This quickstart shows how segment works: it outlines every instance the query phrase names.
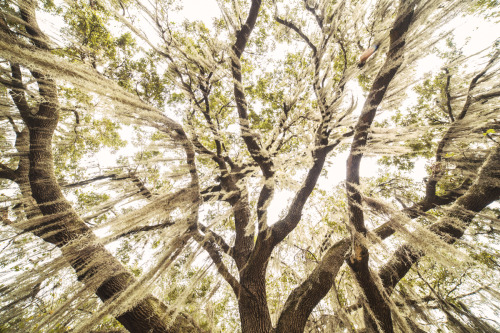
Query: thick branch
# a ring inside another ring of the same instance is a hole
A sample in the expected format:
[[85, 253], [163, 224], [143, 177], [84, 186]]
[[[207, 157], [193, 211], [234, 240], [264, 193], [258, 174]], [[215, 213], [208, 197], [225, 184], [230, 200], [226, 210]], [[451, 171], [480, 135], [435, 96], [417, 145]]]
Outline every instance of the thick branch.
[[349, 223], [353, 228], [353, 236], [352, 253], [347, 262], [351, 268], [367, 300], [371, 315], [365, 317], [365, 323], [373, 329], [388, 333], [393, 332], [393, 327], [390, 309], [377, 285], [368, 265], [369, 259], [369, 252], [363, 240], [367, 233], [362, 208], [362, 197], [357, 187], [359, 183], [359, 169], [365, 146], [367, 142], [368, 132], [374, 119], [378, 106], [382, 101], [389, 85], [402, 63], [405, 43], [405, 38], [414, 14], [413, 1], [406, 5], [405, 1], [401, 1], [396, 20], [390, 32], [390, 46], [386, 61], [380, 70], [373, 84], [355, 128], [355, 133], [347, 163], [346, 185], [348, 199]]
[[263, 149], [256, 139], [257, 135], [251, 130], [248, 115], [248, 107], [242, 81], [241, 63], [240, 59], [249, 39], [250, 34], [254, 28], [261, 4], [261, 0], [253, 0], [251, 6], [249, 14], [245, 23], [237, 33], [235, 43], [232, 47], [231, 65], [234, 84], [234, 94], [240, 121], [240, 126], [243, 139], [252, 158], [257, 162], [261, 169], [265, 178], [272, 178], [274, 174], [273, 164], [268, 152]]
[[361, 207], [361, 197], [356, 188], [359, 183], [359, 169], [364, 149], [366, 145], [369, 130], [374, 119], [378, 107], [382, 101], [386, 91], [389, 85], [403, 61], [403, 53], [405, 42], [405, 35], [409, 28], [413, 15], [413, 9], [405, 6], [402, 1], [399, 12], [390, 34], [390, 48], [387, 55], [387, 59], [377, 75], [364, 105], [356, 127], [350, 154], [347, 160], [347, 173], [346, 177], [350, 218], [350, 222], [358, 233], [366, 234], [366, 229], [364, 223], [363, 213]]
[[[29, 130], [29, 160], [30, 164], [29, 177], [32, 193], [44, 217], [35, 227], [30, 229], [34, 234], [49, 242], [58, 246], [76, 272], [79, 279], [89, 285], [103, 301], [116, 297], [134, 283], [134, 277], [104, 247], [96, 238], [64, 197], [54, 174], [53, 157], [51, 149], [53, 134], [58, 122], [59, 110], [57, 89], [53, 80], [40, 73], [33, 71], [33, 75], [38, 82], [39, 92], [43, 100], [38, 106], [38, 112], [34, 115], [23, 113], [23, 119]], [[159, 301], [149, 295], [137, 301], [128, 311], [116, 317], [130, 332], [144, 332], [148, 331], [165, 332], [173, 332], [177, 330], [168, 326], [158, 308]], [[20, 7], [21, 15], [26, 24], [26, 30], [30, 35], [35, 46], [44, 50], [48, 51], [48, 41], [38, 27], [35, 15], [35, 1], [26, 1]]]
[[304, 328], [311, 312], [316, 306], [326, 295], [333, 285], [338, 272], [343, 264], [349, 249], [349, 239], [343, 239], [330, 248], [313, 271], [303, 283], [293, 290], [287, 299], [282, 312], [279, 318], [276, 328], [276, 333], [300, 333], [304, 331]]
[[[429, 228], [429, 230], [443, 237], [445, 241], [452, 243], [463, 236], [466, 228], [475, 215], [491, 203], [500, 197], [500, 185], [497, 180], [500, 179], [500, 146], [497, 146], [488, 157], [483, 165], [475, 182], [467, 191], [464, 195], [460, 197], [443, 218]], [[410, 269], [425, 253], [411, 246], [411, 244], [406, 244], [397, 249], [390, 260], [382, 267], [379, 274], [384, 286], [390, 294], [396, 285], [407, 273]]]
[[13, 181], [14, 181], [16, 177], [15, 170], [10, 169], [10, 168], [5, 165], [1, 163], [0, 164], [0, 178], [3, 179], [7, 179]]
[[324, 147], [318, 147], [313, 153], [314, 162], [312, 167], [310, 168], [302, 186], [295, 196], [285, 218], [277, 222], [266, 231], [260, 232], [257, 237], [256, 246], [249, 260], [249, 265], [245, 268], [255, 273], [260, 272], [265, 269], [268, 260], [275, 246], [279, 244], [289, 233], [295, 229], [301, 218], [303, 208], [314, 188], [316, 184], [324, 164], [327, 155], [334, 147], [340, 143], [340, 138], [334, 144]]
[[303, 208], [306, 202], [313, 190], [316, 184], [324, 164], [327, 154], [341, 142], [337, 140], [336, 144], [329, 145], [328, 147], [318, 147], [313, 153], [313, 157], [314, 161], [313, 165], [309, 170], [307, 175], [300, 189], [295, 196], [287, 214], [284, 218], [276, 223], [271, 227], [272, 239], [272, 246], [275, 246], [283, 240], [296, 226], [300, 220]]
[[31, 112], [31, 108], [27, 102], [25, 92], [25, 88], [22, 82], [22, 75], [21, 70], [19, 64], [11, 63], [12, 80], [10, 85], [12, 88], [9, 92], [13, 101], [21, 114], [28, 117]]

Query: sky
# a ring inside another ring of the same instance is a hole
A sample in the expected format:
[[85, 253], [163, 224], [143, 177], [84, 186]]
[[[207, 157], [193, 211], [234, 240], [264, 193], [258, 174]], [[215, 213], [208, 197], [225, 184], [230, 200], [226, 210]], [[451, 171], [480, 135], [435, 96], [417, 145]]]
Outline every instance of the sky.
[[211, 24], [211, 18], [220, 16], [221, 13], [218, 5], [215, 0], [184, 0], [183, 5], [184, 7], [182, 13], [185, 17], [191, 20], [202, 20], [206, 24]]
[[[456, 42], [460, 45], [468, 43], [464, 51], [467, 54], [471, 54], [488, 47], [500, 36], [498, 24], [486, 22], [479, 17], [470, 17], [466, 19], [460, 17], [449, 23], [448, 27], [453, 27]], [[215, 0], [183, 0], [183, 8], [179, 15], [189, 20], [202, 20], [207, 26], [211, 26], [213, 18], [221, 15], [220, 8]], [[346, 168], [346, 160], [349, 152], [339, 153], [335, 158], [330, 159], [331, 163], [327, 169], [327, 176], [322, 176], [318, 182], [318, 189], [329, 190], [336, 186], [341, 182], [345, 180]], [[281, 212], [288, 207], [283, 202], [289, 203], [293, 197], [293, 192], [282, 191], [276, 194], [269, 208], [269, 223], [272, 224], [278, 220]], [[375, 177], [379, 172], [381, 167], [377, 164], [377, 159], [372, 157], [366, 157], [362, 160], [360, 172], [360, 177]], [[430, 56], [420, 61], [418, 72], [424, 73], [429, 71], [438, 70], [441, 65], [435, 56]], [[426, 174], [425, 162], [417, 160], [415, 169], [412, 175], [416, 181], [422, 181]], [[358, 106], [361, 107], [363, 103], [362, 96], [358, 102]], [[449, 28], [445, 25], [443, 29]]]
[[[459, 43], [466, 43], [468, 34], [470, 37], [466, 51], [471, 54], [486, 47], [496, 40], [500, 34], [497, 25], [486, 23], [479, 19], [470, 19], [456, 21], [456, 28], [455, 32], [458, 38]], [[192, 20], [197, 19], [203, 20], [208, 26], [211, 22], [211, 18], [219, 15], [220, 12], [215, 0], [184, 0], [184, 9], [181, 13], [187, 18]], [[331, 189], [340, 182], [344, 181], [346, 172], [346, 160], [348, 152], [338, 154], [335, 158], [330, 158], [331, 166], [327, 168], [328, 176], [320, 178], [317, 187], [326, 190]], [[287, 207], [291, 197], [295, 193], [287, 192], [281, 192], [276, 194], [269, 208], [269, 222], [272, 223], [278, 220], [280, 212]], [[361, 166], [361, 177], [372, 177], [377, 175], [379, 167], [376, 163], [376, 159], [364, 157]], [[111, 155], [105, 150], [98, 154], [97, 158], [102, 167], [111, 162], [120, 154]], [[427, 61], [423, 61], [419, 70], [423, 72], [441, 66], [433, 59], [428, 59]], [[418, 162], [414, 175], [416, 180], [421, 180], [425, 173], [425, 162]], [[57, 26], [58, 23], [52, 21], [50, 24]], [[361, 98], [359, 102], [361, 106], [363, 102]], [[127, 155], [131, 155], [129, 150]]]
[[[486, 22], [480, 17], [468, 17], [467, 19], [457, 18], [442, 29], [452, 28], [455, 39], [458, 45], [467, 45], [464, 50], [465, 54], [469, 55], [488, 47], [500, 37], [500, 25], [490, 22]], [[174, 15], [173, 19], [202, 20], [207, 26], [211, 26], [214, 17], [220, 17], [221, 12], [216, 0], [183, 0], [183, 10]], [[344, 152], [330, 159], [330, 165], [327, 169], [327, 177], [322, 176], [318, 182], [318, 188], [326, 190], [331, 189], [345, 179], [346, 166], [345, 165], [348, 152]], [[290, 202], [292, 193], [284, 192], [276, 194], [269, 208], [269, 220], [271, 224], [277, 220], [281, 211], [287, 207], [282, 202]], [[362, 161], [360, 172], [360, 177], [375, 177], [379, 172], [379, 167], [376, 162], [376, 158], [365, 157]], [[423, 73], [438, 70], [441, 64], [434, 55], [420, 60], [417, 72]], [[106, 148], [96, 155], [98, 166], [102, 168], [113, 166], [116, 158], [119, 154], [111, 154]], [[58, 16], [54, 22], [54, 17], [47, 18], [42, 17], [42, 24], [54, 31], [61, 23]], [[415, 180], [420, 181], [425, 175], [425, 163], [418, 161], [413, 176]], [[363, 107], [363, 96], [359, 96], [358, 107]], [[135, 149], [129, 145], [126, 150]], [[130, 155], [130, 150], [126, 155]]]

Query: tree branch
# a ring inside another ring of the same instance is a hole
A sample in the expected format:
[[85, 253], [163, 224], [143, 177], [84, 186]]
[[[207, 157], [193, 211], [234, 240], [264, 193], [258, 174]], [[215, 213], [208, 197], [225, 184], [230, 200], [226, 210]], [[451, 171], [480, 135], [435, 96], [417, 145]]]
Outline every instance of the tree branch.
[[16, 177], [15, 170], [12, 169], [1, 163], [0, 164], [0, 178], [3, 179], [7, 179], [13, 181], [14, 181]]
[[317, 48], [316, 47], [304, 33], [303, 33], [301, 29], [296, 26], [293, 22], [282, 19], [276, 15], [275, 20], [279, 23], [295, 31], [306, 43], [311, 49], [313, 51], [313, 55], [316, 56], [317, 52]]
[[446, 84], [444, 90], [445, 90], [446, 100], [447, 111], [450, 119], [453, 123], [455, 120], [455, 119], [453, 115], [451, 104], [451, 97], [449, 88], [450, 88], [451, 75], [450, 74], [448, 68], [444, 68], [444, 70], [446, 74]]
[[202, 232], [206, 234], [213, 238], [215, 243], [221, 248], [223, 252], [233, 257], [233, 253], [232, 249], [225, 241], [220, 235], [211, 230], [207, 227], [201, 224], [199, 224], [199, 228]]
[[294, 198], [286, 216], [281, 220], [277, 222], [271, 227], [272, 245], [275, 246], [281, 242], [296, 226], [300, 220], [303, 207], [313, 190], [316, 184], [324, 164], [327, 154], [337, 146], [341, 141], [339, 138], [337, 141], [325, 147], [317, 147], [313, 152], [313, 165], [309, 170], [307, 175], [301, 187]]
[[[500, 176], [500, 146], [496, 146], [493, 150], [484, 163], [474, 184], [455, 203], [439, 221], [429, 227], [429, 230], [439, 235], [448, 243], [453, 243], [458, 239], [463, 236], [465, 229], [470, 223], [474, 216], [492, 202], [496, 200], [500, 197], [500, 185], [494, 180], [498, 180]], [[380, 270], [379, 275], [388, 293], [390, 294], [399, 281], [405, 276], [410, 269], [421, 257], [425, 255], [423, 251], [416, 249], [409, 244], [405, 244], [396, 250], [391, 258]], [[459, 225], [456, 221], [460, 221]]]
[[318, 10], [318, 6], [317, 3], [314, 7], [310, 6], [307, 0], [303, 0], [306, 10], [310, 12], [315, 18], [317, 23], [321, 30], [322, 28], [323, 30], [323, 17], [322, 17], [316, 13], [317, 8]]
[[112, 173], [114, 174], [100, 175], [92, 178], [77, 182], [69, 184], [60, 184], [61, 187], [66, 188], [73, 188], [87, 185], [92, 183], [95, 182], [106, 179], [114, 179], [112, 180], [124, 179], [128, 177], [126, 176], [121, 177], [116, 174]]
[[137, 227], [120, 234], [115, 237], [112, 238], [117, 239], [135, 234], [142, 232], [145, 232], [159, 230], [166, 228], [175, 224], [175, 222], [172, 222], [168, 220], [165, 221], [159, 224], [152, 225], [148, 225]]
[[201, 235], [198, 231], [192, 236], [208, 253], [215, 265], [219, 273], [228, 283], [232, 288], [235, 294], [239, 295], [241, 290], [241, 286], [234, 276], [230, 273], [224, 263], [223, 263], [221, 255], [218, 250], [215, 246], [211, 234]]
[[22, 82], [22, 73], [19, 64], [11, 63], [12, 80], [10, 86], [13, 87], [9, 92], [11, 97], [22, 116], [27, 117], [31, 114], [31, 108], [28, 103], [26, 99], [25, 92], [25, 88]]
[[465, 117], [468, 111], [470, 106], [473, 102], [472, 90], [473, 91], [474, 90], [478, 83], [479, 79], [483, 77], [489, 69], [493, 66], [495, 62], [500, 56], [500, 51], [496, 51], [492, 57], [490, 59], [482, 71], [480, 72], [472, 79], [468, 89], [466, 100], [463, 106], [462, 110], [457, 119], [461, 120]]
[[408, 7], [402, 1], [400, 5], [399, 12], [392, 29], [390, 33], [390, 47], [387, 55], [387, 59], [375, 79], [369, 94], [363, 107], [361, 114], [355, 127], [355, 132], [351, 149], [350, 154], [347, 160], [347, 173], [346, 177], [349, 208], [350, 214], [350, 222], [357, 232], [366, 235], [366, 230], [363, 218], [363, 213], [360, 206], [361, 202], [361, 196], [356, 187], [359, 183], [359, 168], [363, 154], [363, 150], [367, 142], [368, 133], [375, 116], [378, 107], [382, 100], [389, 85], [403, 61], [403, 53], [405, 42], [405, 35], [409, 28], [413, 15], [413, 9]]
[[234, 81], [234, 94], [240, 121], [240, 125], [242, 136], [250, 154], [260, 167], [266, 180], [274, 176], [273, 164], [268, 152], [263, 149], [257, 141], [257, 135], [251, 130], [248, 115], [248, 108], [242, 82], [241, 62], [240, 59], [248, 41], [250, 35], [255, 25], [258, 14], [261, 4], [261, 0], [252, 0], [251, 7], [246, 22], [236, 34], [236, 39], [235, 43], [232, 47], [231, 63], [232, 73]]
[[[36, 71], [31, 71], [38, 83], [38, 89], [43, 101], [38, 104], [38, 112], [34, 115], [23, 112], [22, 117], [29, 130], [29, 160], [30, 164], [29, 173], [29, 180], [33, 197], [36, 201], [44, 218], [32, 222], [38, 222], [30, 231], [47, 242], [57, 245], [60, 249], [77, 274], [79, 280], [91, 285], [92, 290], [104, 301], [110, 300], [121, 294], [134, 284], [135, 277], [125, 269], [117, 259], [113, 257], [99, 241], [64, 197], [58, 184], [53, 169], [52, 138], [58, 123], [59, 107], [56, 85], [52, 79]], [[165, 332], [172, 332], [177, 330], [167, 325], [163, 313], [159, 313], [159, 300], [147, 295], [143, 298], [139, 299], [127, 311], [115, 316], [130, 332], [142, 332], [158, 330]], [[26, 0], [19, 7], [22, 18], [25, 22], [25, 27], [34, 45], [39, 49], [49, 51], [48, 40], [38, 27], [35, 14], [35, 2], [31, 0]]]
[[368, 132], [375, 117], [378, 106], [382, 101], [389, 85], [402, 63], [406, 34], [412, 21], [414, 12], [414, 1], [407, 3], [400, 1], [397, 17], [390, 32], [390, 47], [387, 55], [387, 59], [377, 75], [362, 110], [355, 128], [355, 133], [346, 165], [346, 186], [348, 201], [349, 223], [352, 227], [352, 253], [347, 262], [351, 269], [367, 300], [370, 315], [365, 316], [365, 324], [373, 329], [389, 333], [393, 333], [393, 326], [390, 309], [377, 285], [368, 265], [369, 259], [369, 252], [364, 240], [367, 234], [362, 207], [362, 196], [357, 187], [360, 183], [359, 174], [360, 163], [363, 156], [363, 150], [367, 144]]

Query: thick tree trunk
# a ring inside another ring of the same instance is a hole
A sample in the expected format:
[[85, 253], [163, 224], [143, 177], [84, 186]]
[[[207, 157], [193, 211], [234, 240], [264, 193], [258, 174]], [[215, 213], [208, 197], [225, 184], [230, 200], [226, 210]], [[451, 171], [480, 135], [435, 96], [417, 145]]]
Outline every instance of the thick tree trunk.
[[[266, 271], [268, 264], [268, 257], [260, 256], [255, 256], [240, 272], [240, 287], [237, 295], [241, 324], [242, 332], [249, 333], [270, 333], [273, 329], [267, 300], [266, 281]], [[255, 251], [251, 255], [255, 255]], [[252, 266], [252, 263], [257, 264]]]
[[[37, 81], [42, 99], [36, 110], [23, 103], [16, 103], [29, 132], [29, 184], [31, 192], [43, 216], [30, 221], [25, 229], [60, 248], [63, 254], [75, 271], [79, 280], [83, 281], [89, 289], [94, 290], [103, 302], [116, 297], [134, 283], [134, 277], [102, 245], [64, 197], [55, 177], [52, 150], [52, 138], [58, 122], [59, 110], [57, 88], [53, 80], [38, 72], [31, 71]], [[182, 316], [177, 317], [179, 322], [169, 326], [167, 316], [159, 301], [149, 295], [145, 295], [126, 311], [117, 317], [121, 324], [131, 332], [192, 332], [200, 330], [188, 322], [182, 322]], [[26, 24], [26, 29], [34, 44], [41, 49], [48, 49], [46, 38], [39, 29], [36, 21], [34, 1], [27, 1], [20, 6], [21, 15]], [[24, 195], [28, 195], [29, 191], [25, 187], [25, 177], [18, 179]]]
[[[57, 121], [57, 98], [55, 85], [47, 86], [50, 79], [40, 76], [39, 80], [43, 79], [46, 91], [50, 90], [52, 94], [46, 93], [44, 97], [50, 101], [41, 105], [38, 113], [34, 116], [28, 116], [25, 120], [30, 130], [30, 145], [29, 156], [30, 164], [29, 179], [33, 196], [46, 219], [36, 225], [32, 226], [29, 230], [46, 241], [56, 245], [61, 249], [80, 279], [91, 288], [96, 290], [96, 294], [104, 301], [116, 296], [125, 290], [134, 282], [134, 278], [103, 246], [84, 223], [63, 196], [53, 172], [53, 158], [51, 149], [52, 137]], [[170, 329], [159, 310], [152, 301], [152, 297], [146, 297], [140, 301], [128, 311], [116, 318], [131, 332], [173, 332], [177, 329]]]
[[[47, 83], [51, 80], [40, 75], [39, 79], [44, 81], [44, 89], [53, 93], [43, 96], [51, 102], [41, 104], [38, 114], [34, 116], [28, 116], [25, 120], [30, 130], [30, 145], [29, 156], [30, 164], [29, 179], [33, 196], [46, 219], [28, 229], [46, 241], [59, 246], [77, 274], [79, 279], [95, 290], [97, 295], [104, 301], [116, 296], [125, 290], [134, 282], [134, 278], [103, 246], [84, 223], [63, 196], [53, 172], [53, 158], [51, 148], [52, 137], [57, 121], [57, 98], [55, 85]], [[128, 311], [116, 318], [131, 332], [173, 332], [178, 330], [169, 328], [153, 299], [151, 295], [139, 301]]]
[[263, 275], [251, 280], [242, 279], [242, 291], [238, 301], [242, 332], [249, 333], [268, 333], [272, 331], [272, 324], [268, 307], [265, 280], [265, 276]]
[[326, 296], [334, 282], [336, 276], [344, 262], [345, 256], [349, 248], [349, 241], [344, 239], [333, 246], [328, 250], [323, 259], [313, 271], [309, 277], [298, 287], [292, 291], [285, 304], [282, 312], [279, 318], [276, 329], [276, 333], [299, 333], [303, 332], [306, 324], [311, 312], [321, 300]]
[[363, 256], [361, 260], [355, 260], [351, 261], [351, 258], [347, 261], [353, 272], [358, 283], [363, 291], [367, 301], [368, 305], [364, 307], [365, 316], [364, 316], [366, 328], [375, 332], [379, 332], [379, 331], [387, 333], [394, 332], [390, 308], [386, 301], [382, 292], [377, 286], [377, 284], [368, 265], [368, 256]]

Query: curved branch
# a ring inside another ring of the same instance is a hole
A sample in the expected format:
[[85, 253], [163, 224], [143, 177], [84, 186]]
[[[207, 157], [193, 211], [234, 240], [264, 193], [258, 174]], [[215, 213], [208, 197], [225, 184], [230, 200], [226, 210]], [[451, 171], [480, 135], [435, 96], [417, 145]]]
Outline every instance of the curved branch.
[[[475, 182], [467, 191], [464, 195], [460, 197], [443, 218], [429, 228], [429, 230], [439, 235], [448, 243], [452, 243], [464, 235], [465, 229], [470, 223], [474, 216], [492, 202], [500, 198], [500, 185], [496, 182], [491, 180], [500, 180], [500, 146], [496, 146], [484, 163]], [[415, 248], [407, 243], [396, 250], [391, 258], [380, 270], [379, 275], [388, 293], [390, 294], [399, 281], [407, 274], [410, 269], [425, 253]], [[456, 222], [457, 220], [461, 221], [460, 226]]]
[[283, 19], [279, 18], [281, 17], [275, 16], [275, 20], [279, 23], [295, 31], [306, 43], [312, 50], [313, 51], [313, 55], [316, 56], [317, 52], [317, 48], [316, 47], [310, 40], [302, 31], [301, 29], [296, 26], [293, 22]]
[[450, 74], [448, 68], [444, 68], [444, 70], [446, 74], [446, 84], [444, 90], [445, 88], [446, 101], [447, 111], [451, 121], [454, 122], [455, 120], [454, 116], [453, 115], [451, 104], [451, 97], [449, 88], [450, 88], [451, 75]]
[[11, 67], [12, 78], [11, 85], [12, 89], [9, 92], [13, 101], [21, 114], [21, 115], [28, 116], [31, 114], [31, 108], [28, 103], [26, 99], [25, 92], [25, 88], [22, 82], [22, 75], [21, 70], [19, 64], [11, 63], [10, 67]]
[[355, 187], [359, 184], [359, 169], [363, 153], [362, 151], [366, 145], [368, 136], [368, 132], [375, 117], [378, 107], [382, 101], [386, 91], [389, 85], [403, 61], [403, 52], [405, 44], [405, 36], [412, 20], [414, 11], [401, 1], [399, 12], [392, 29], [390, 33], [390, 47], [387, 55], [387, 59], [377, 75], [375, 79], [369, 94], [364, 104], [361, 114], [355, 127], [355, 132], [349, 156], [347, 160], [347, 173], [346, 178], [349, 208], [350, 214], [350, 222], [358, 233], [366, 234], [366, 229], [363, 218], [363, 213], [360, 207], [361, 201], [361, 196]]
[[313, 153], [314, 164], [309, 170], [307, 175], [301, 187], [294, 198], [287, 214], [283, 219], [274, 224], [271, 228], [271, 239], [273, 247], [282, 241], [296, 226], [300, 220], [303, 208], [307, 200], [315, 187], [325, 161], [327, 155], [332, 150], [341, 142], [337, 140], [336, 144], [332, 144], [325, 147], [318, 147]]
[[267, 261], [275, 247], [291, 232], [295, 229], [301, 218], [303, 208], [314, 188], [316, 184], [324, 164], [327, 155], [333, 149], [342, 141], [338, 138], [336, 142], [330, 145], [316, 148], [313, 152], [313, 157], [314, 161], [313, 165], [309, 170], [307, 175], [300, 189], [296, 194], [289, 208], [287, 215], [281, 220], [277, 222], [264, 232], [259, 233], [256, 242], [255, 249], [250, 258], [246, 269], [257, 274], [263, 270], [267, 265]]
[[413, 1], [408, 4], [401, 0], [396, 19], [390, 32], [390, 46], [386, 61], [377, 75], [361, 112], [358, 122], [355, 127], [355, 132], [349, 156], [346, 164], [346, 187], [348, 200], [349, 224], [353, 227], [352, 234], [352, 253], [347, 262], [351, 269], [367, 300], [370, 309], [369, 316], [365, 316], [365, 324], [374, 328], [379, 327], [377, 323], [380, 323], [380, 330], [387, 333], [393, 332], [393, 327], [390, 309], [377, 285], [368, 265], [369, 257], [369, 252], [363, 240], [367, 233], [362, 208], [362, 197], [357, 187], [360, 183], [359, 174], [359, 169], [365, 146], [367, 142], [368, 133], [379, 105], [382, 101], [389, 85], [402, 63], [406, 34], [412, 21], [414, 12]]
[[234, 83], [234, 94], [238, 112], [242, 137], [252, 158], [258, 163], [266, 179], [272, 178], [274, 174], [273, 168], [273, 164], [268, 152], [263, 149], [256, 139], [257, 135], [251, 130], [248, 115], [248, 105], [246, 101], [246, 96], [243, 87], [242, 80], [241, 63], [240, 59], [248, 41], [250, 35], [255, 25], [261, 4], [261, 0], [252, 0], [251, 7], [246, 22], [236, 34], [236, 41], [232, 47], [231, 64], [232, 72]]
[[318, 10], [318, 6], [317, 3], [314, 7], [310, 6], [308, 1], [307, 0], [303, 0], [306, 10], [310, 12], [315, 18], [320, 28], [323, 29], [323, 17], [322, 17], [316, 13], [317, 8]]
[[[75, 271], [79, 279], [85, 283], [90, 283], [92, 290], [104, 301], [111, 299], [122, 293], [133, 284], [135, 279], [132, 274], [125, 269], [117, 259], [113, 257], [99, 241], [64, 197], [54, 174], [52, 148], [52, 137], [58, 123], [59, 109], [57, 90], [55, 83], [52, 79], [36, 71], [31, 71], [37, 81], [39, 92], [43, 100], [38, 106], [38, 112], [34, 115], [25, 112], [21, 114], [24, 122], [29, 130], [29, 180], [33, 197], [36, 201], [44, 218], [37, 220], [38, 224], [29, 230], [48, 242], [58, 246]], [[168, 326], [163, 315], [159, 310], [159, 300], [147, 295], [140, 299], [127, 311], [116, 317], [130, 332], [138, 332], [153, 331], [173, 332], [177, 330]], [[27, 0], [19, 8], [28, 33], [33, 43], [37, 48], [48, 51], [48, 40], [38, 27], [35, 14], [35, 1]]]
[[219, 273], [229, 284], [232, 288], [235, 294], [239, 295], [241, 290], [241, 286], [237, 279], [231, 274], [225, 265], [222, 260], [221, 254], [215, 246], [210, 233], [206, 234], [205, 237], [198, 232], [196, 232], [193, 237], [208, 253], [215, 265]]
[[500, 51], [498, 51], [494, 53], [494, 54], [490, 59], [482, 71], [480, 72], [472, 79], [468, 89], [466, 100], [463, 107], [461, 112], [457, 118], [459, 120], [463, 119], [466, 115], [468, 111], [470, 106], [473, 102], [472, 91], [474, 90], [478, 83], [479, 79], [483, 77], [489, 69], [493, 66], [495, 62], [500, 56]]

